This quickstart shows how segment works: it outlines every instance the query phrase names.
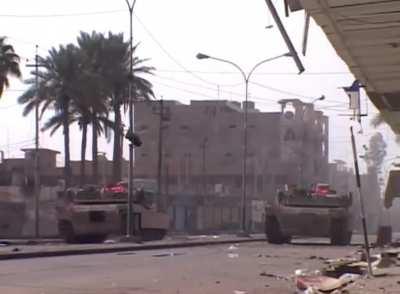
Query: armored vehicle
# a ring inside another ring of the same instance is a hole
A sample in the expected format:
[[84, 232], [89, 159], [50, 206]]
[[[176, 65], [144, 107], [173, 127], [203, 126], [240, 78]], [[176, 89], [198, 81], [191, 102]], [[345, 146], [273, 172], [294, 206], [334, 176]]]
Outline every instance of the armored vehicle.
[[281, 191], [267, 204], [266, 208], [265, 231], [268, 242], [278, 244], [289, 242], [293, 236], [316, 237], [329, 237], [332, 245], [346, 245], [351, 242], [352, 232], [352, 216], [350, 209], [352, 202], [352, 195], [337, 195], [336, 191], [328, 189], [329, 185], [320, 185], [314, 190], [307, 190], [294, 188], [290, 190]]
[[[125, 234], [126, 230], [127, 204], [127, 194], [124, 190], [114, 187], [106, 189], [94, 186], [88, 186], [84, 188], [70, 188], [66, 192], [62, 193], [57, 207], [58, 229], [61, 236], [67, 243], [84, 242], [101, 242], [111, 235], [116, 236]], [[136, 197], [132, 206], [134, 225], [133, 234], [140, 236], [145, 241], [162, 239], [165, 235], [169, 226], [169, 218], [167, 214], [162, 212], [157, 212], [153, 204], [154, 194], [150, 191], [139, 190], [135, 192]]]

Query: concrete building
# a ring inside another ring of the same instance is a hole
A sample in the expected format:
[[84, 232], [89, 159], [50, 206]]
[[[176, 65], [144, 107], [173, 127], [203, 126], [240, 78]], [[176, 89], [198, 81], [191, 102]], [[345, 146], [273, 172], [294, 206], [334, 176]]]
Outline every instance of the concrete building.
[[[33, 148], [21, 149], [24, 153], [24, 158], [5, 158], [3, 157], [0, 163], [0, 186], [16, 185], [17, 186], [33, 186], [34, 182], [34, 167], [35, 149]], [[63, 179], [63, 167], [56, 166], [57, 156], [61, 152], [45, 148], [39, 148], [39, 167], [40, 183], [45, 186], [55, 186], [60, 184], [59, 180]], [[98, 154], [98, 184], [106, 184], [111, 182], [113, 170], [113, 161], [106, 158], [105, 154]], [[72, 185], [79, 185], [81, 176], [80, 173], [80, 160], [76, 161], [71, 161]], [[85, 179], [88, 184], [93, 183], [93, 162], [87, 160], [85, 163]], [[128, 161], [123, 160], [122, 167], [122, 176], [125, 180], [128, 175]]]
[[[240, 196], [242, 184], [243, 142], [243, 106], [238, 102], [211, 100], [209, 101], [191, 101], [188, 105], [173, 101], [164, 101], [162, 125], [162, 192], [166, 194], [184, 193], [196, 195], [203, 194], [225, 196]], [[247, 192], [250, 198], [265, 200], [274, 195], [277, 189], [287, 184], [306, 185], [316, 182], [326, 182], [328, 178], [328, 143], [329, 133], [328, 117], [319, 111], [315, 111], [312, 104], [295, 99], [280, 100], [281, 112], [262, 112], [256, 109], [253, 102], [248, 102], [248, 129]], [[135, 131], [142, 139], [143, 145], [135, 150], [135, 177], [156, 179], [158, 172], [158, 160], [160, 121], [160, 101], [135, 103]]]

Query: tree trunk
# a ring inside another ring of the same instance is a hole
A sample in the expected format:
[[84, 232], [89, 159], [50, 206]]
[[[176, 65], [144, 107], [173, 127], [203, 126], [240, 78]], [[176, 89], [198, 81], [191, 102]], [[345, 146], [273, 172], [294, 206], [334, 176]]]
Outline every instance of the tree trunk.
[[92, 154], [93, 168], [92, 172], [93, 176], [93, 183], [96, 184], [98, 183], [98, 143], [97, 118], [97, 113], [93, 111], [92, 118]]
[[[122, 148], [121, 139], [123, 135], [122, 130], [121, 107], [118, 101], [114, 101], [113, 105], [113, 109], [115, 117], [115, 124], [113, 150], [113, 181], [116, 182], [121, 181], [122, 175], [121, 176], [122, 168]], [[114, 100], [118, 99], [115, 96]]]
[[65, 164], [64, 171], [65, 183], [66, 187], [69, 187], [71, 183], [71, 176], [70, 155], [70, 150], [69, 145], [70, 141], [69, 124], [69, 98], [65, 97], [64, 96], [62, 108], [63, 114], [63, 121], [64, 143], [64, 148]]
[[87, 137], [87, 126], [88, 126], [86, 122], [85, 121], [82, 125], [82, 136], [81, 153], [80, 172], [80, 184], [82, 187], [85, 183], [86, 185], [86, 175], [85, 171], [86, 165], [86, 157]]

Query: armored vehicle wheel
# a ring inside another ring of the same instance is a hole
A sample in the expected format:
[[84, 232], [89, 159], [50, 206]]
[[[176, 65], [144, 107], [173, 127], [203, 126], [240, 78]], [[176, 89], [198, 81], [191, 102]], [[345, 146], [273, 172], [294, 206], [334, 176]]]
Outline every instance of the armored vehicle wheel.
[[58, 230], [60, 235], [64, 240], [67, 243], [72, 243], [76, 242], [76, 238], [72, 224], [68, 221], [64, 220], [62, 220], [58, 222]]
[[165, 229], [142, 229], [142, 237], [143, 241], [149, 241], [162, 240], [165, 236], [167, 232]]
[[286, 237], [282, 234], [278, 220], [274, 217], [273, 216], [269, 216], [266, 218], [265, 231], [267, 239], [268, 242], [274, 244], [281, 244], [290, 241], [290, 237]]
[[336, 220], [332, 220], [331, 225], [330, 239], [332, 245], [341, 245], [339, 246], [349, 245], [351, 242], [352, 235], [352, 231], [348, 231], [348, 226], [346, 220], [338, 219], [334, 219]]

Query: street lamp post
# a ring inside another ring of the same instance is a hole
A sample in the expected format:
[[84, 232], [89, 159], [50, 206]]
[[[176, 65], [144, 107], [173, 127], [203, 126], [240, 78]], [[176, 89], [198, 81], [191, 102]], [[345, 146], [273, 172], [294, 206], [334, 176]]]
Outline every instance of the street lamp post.
[[[128, 82], [129, 82], [129, 128], [128, 132], [129, 134], [133, 133], [133, 91], [133, 44], [133, 10], [137, 0], [133, 0], [133, 2], [129, 2], [129, 0], [125, 0], [129, 8], [130, 22], [130, 62]], [[133, 226], [132, 208], [133, 196], [133, 144], [134, 143], [130, 142], [129, 147], [129, 160], [128, 183], [128, 196], [127, 219], [127, 226], [126, 237], [129, 238], [131, 237]]]
[[195, 56], [199, 59], [211, 59], [222, 62], [227, 63], [233, 66], [238, 69], [242, 76], [245, 83], [245, 101], [244, 106], [243, 129], [243, 150], [242, 173], [242, 192], [241, 207], [242, 211], [241, 218], [241, 231], [242, 235], [248, 235], [246, 224], [246, 218], [247, 178], [247, 143], [248, 135], [247, 137], [248, 121], [248, 89], [249, 81], [252, 75], [257, 68], [261, 65], [267, 62], [283, 57], [290, 57], [293, 55], [291, 53], [287, 53], [283, 54], [270, 58], [265, 59], [261, 61], [254, 65], [252, 69], [246, 74], [242, 68], [234, 62], [224, 59], [210, 56], [202, 53], [199, 53]]
[[323, 95], [319, 97], [314, 99], [315, 100], [312, 100], [311, 104], [313, 104], [317, 101], [321, 101], [325, 100], [326, 96], [325, 98], [325, 95]]

